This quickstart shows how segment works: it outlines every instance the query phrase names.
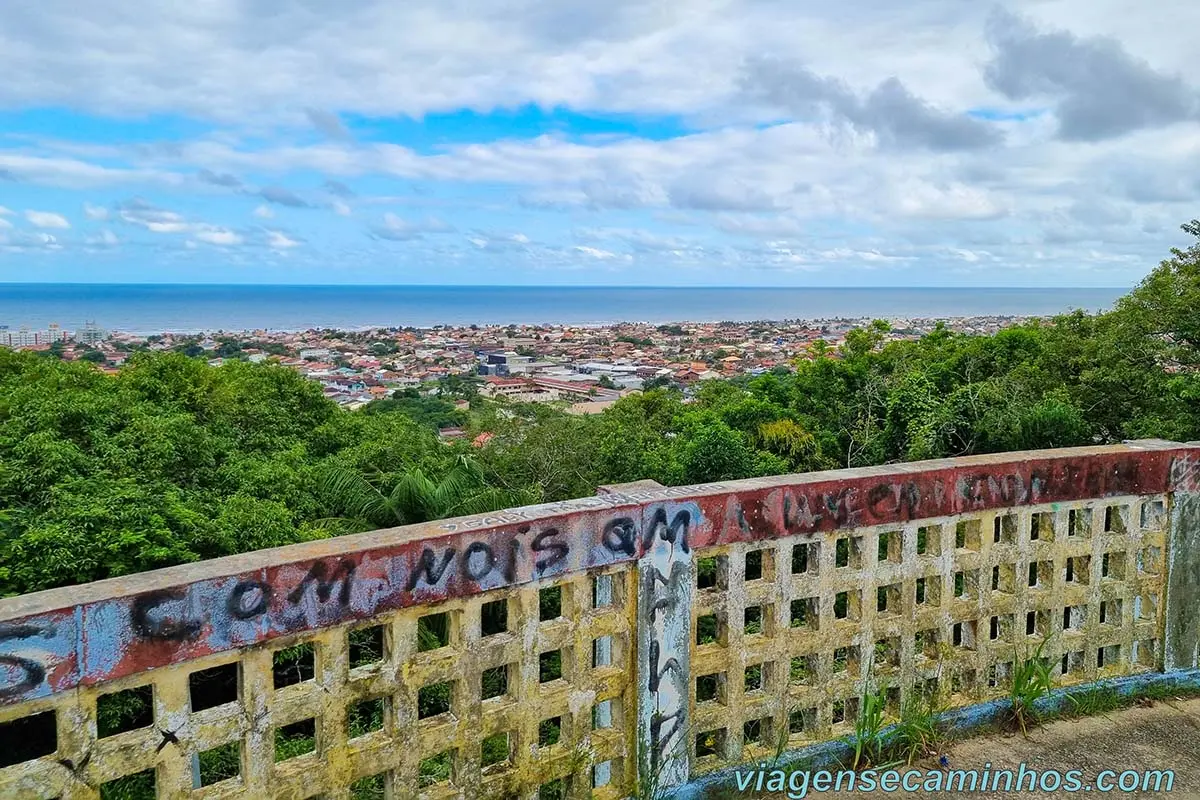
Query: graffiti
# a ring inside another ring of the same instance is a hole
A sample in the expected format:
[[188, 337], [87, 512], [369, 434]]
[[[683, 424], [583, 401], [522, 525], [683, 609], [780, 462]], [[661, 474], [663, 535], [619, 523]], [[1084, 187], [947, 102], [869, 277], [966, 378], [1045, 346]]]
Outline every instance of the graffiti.
[[[45, 670], [40, 663], [28, 657], [0, 652], [0, 701], [10, 697], [16, 697], [41, 684], [45, 678]], [[21, 641], [40, 636], [45, 632], [41, 628], [27, 625], [18, 625], [10, 628], [0, 629], [0, 646], [9, 641]]]
[[922, 495], [920, 486], [911, 480], [900, 484], [888, 483], [877, 484], [867, 492], [867, 509], [873, 518], [894, 517], [904, 520], [908, 520], [920, 517]]
[[687, 727], [689, 700], [689, 663], [691, 628], [691, 597], [694, 583], [692, 577], [693, 564], [689, 536], [693, 521], [700, 515], [687, 507], [669, 512], [665, 506], [654, 509], [646, 526], [645, 552], [639, 565], [639, 645], [645, 659], [640, 666], [639, 693], [643, 699], [639, 704], [640, 722], [648, 742], [646, 767], [659, 786], [671, 786], [683, 782], [687, 776], [687, 759], [681, 757], [684, 743], [681, 738]]
[[601, 538], [603, 546], [612, 553], [629, 557], [635, 556], [637, 549], [637, 526], [633, 519], [629, 517], [622, 516], [611, 520], [605, 524]]
[[[426, 540], [380, 553], [363, 553], [283, 565], [249, 576], [208, 579], [91, 604], [71, 615], [72, 637], [81, 640], [82, 674], [51, 675], [34, 640], [38, 630], [27, 625], [11, 627], [0, 645], [0, 702], [16, 701], [34, 692], [43, 694], [68, 688], [76, 682], [95, 683], [190, 658], [256, 643], [271, 638], [369, 616], [384, 610], [507, 586], [595, 566], [601, 566], [635, 558], [641, 545], [641, 525], [632, 516], [599, 517], [590, 526], [522, 523], [512, 528], [439, 537], [440, 545]], [[679, 536], [679, 522], [670, 523], [667, 537]], [[62, 644], [74, 654], [74, 643]]]
[[550, 541], [561, 535], [557, 528], [550, 528], [536, 535], [531, 545], [531, 549], [536, 553], [548, 553], [550, 554], [536, 560], [535, 565], [539, 574], [549, 570], [565, 560], [570, 551], [569, 545], [563, 541]]
[[1031, 471], [1031, 500], [1036, 503], [1047, 502], [1074, 497], [1104, 497], [1123, 494], [1133, 494], [1141, 492], [1142, 460], [1131, 455], [1122, 458], [1098, 459], [1035, 466]]
[[226, 606], [228, 612], [232, 618], [240, 620], [252, 619], [261, 615], [267, 611], [272, 595], [272, 590], [269, 584], [258, 580], [247, 580], [238, 582], [230, 593]]
[[[657, 600], [689, 596], [687, 587], [665, 588], [680, 579], [674, 564], [689, 565], [696, 549], [727, 542], [766, 539], [967, 513], [986, 509], [1125, 495], [1142, 495], [1200, 488], [1200, 449], [1181, 447], [1135, 450], [1125, 448], [1022, 454], [1019, 460], [985, 457], [884, 471], [878, 469], [783, 477], [736, 487], [717, 485], [647, 489], [506, 511], [428, 526], [373, 533], [370, 546], [356, 545], [356, 536], [339, 540], [339, 549], [313, 543], [297, 548], [295, 560], [276, 560], [243, 574], [222, 574], [219, 561], [176, 568], [181, 578], [155, 584], [160, 588], [79, 603], [73, 590], [57, 590], [40, 597], [34, 607], [0, 600], [0, 616], [7, 626], [0, 637], [0, 702], [9, 703], [102, 681], [389, 611], [636, 560], [658, 569], [660, 581], [646, 588]], [[670, 691], [676, 654], [664, 630], [659, 630], [658, 663], [660, 691]], [[678, 608], [650, 604], [656, 629], [677, 617]], [[668, 715], [656, 722], [663, 736], [670, 739], [674, 720]]]
[[782, 502], [782, 518], [785, 535], [808, 533], [821, 529], [859, 525], [863, 509], [859, 505], [859, 491], [857, 487], [840, 487], [813, 493], [796, 494], [784, 491]]
[[327, 562], [319, 561], [313, 564], [308, 573], [286, 598], [295, 605], [301, 602], [307, 588], [315, 583], [317, 597], [322, 604], [330, 599], [334, 586], [341, 584], [337, 602], [343, 606], [349, 604], [353, 576], [357, 565], [349, 559], [342, 559], [328, 576], [330, 572]]
[[186, 603], [186, 592], [180, 588], [147, 593], [134, 598], [130, 608], [130, 615], [133, 631], [143, 638], [179, 641], [189, 640], [198, 635], [203, 625], [199, 620], [188, 618], [180, 619], [171, 617], [170, 610]]
[[683, 554], [688, 554], [690, 550], [688, 543], [688, 532], [692, 516], [690, 512], [686, 509], [678, 511], [668, 524], [665, 509], [659, 508], [655, 512], [651, 522], [647, 527], [646, 543], [647, 549], [653, 545], [655, 538], [659, 538], [670, 545], [678, 545]]
[[1194, 455], [1185, 454], [1173, 459], [1171, 467], [1171, 486], [1174, 490], [1192, 492], [1200, 491], [1200, 459]]
[[[782, 511], [783, 525], [785, 535], [797, 533], [807, 533], [815, 531], [823, 518], [822, 514], [812, 512], [809, 499], [806, 495], [801, 495], [797, 498], [789, 492], [784, 494]], [[816, 507], [822, 507], [825, 503], [819, 502]]]
[[455, 551], [453, 547], [443, 551], [442, 558], [439, 564], [433, 550], [427, 548], [422, 551], [418, 567], [412, 571], [407, 583], [407, 588], [409, 592], [417, 587], [423, 578], [427, 584], [435, 586], [441, 582], [442, 577], [453, 558]]
[[[496, 562], [495, 555], [489, 546], [483, 542], [472, 542], [464, 551], [462, 558], [463, 568], [468, 578], [474, 581], [480, 581], [494, 569]], [[480, 563], [478, 559], [473, 560], [476, 555], [482, 555], [482, 568], [476, 566]]]
[[549, 516], [576, 513], [593, 510], [605, 510], [632, 502], [630, 496], [621, 494], [604, 494], [591, 497], [574, 499], [503, 511], [497, 514], [487, 514], [470, 517], [459, 521], [445, 522], [437, 525], [437, 529], [446, 532], [454, 532], [527, 522], [536, 522]]

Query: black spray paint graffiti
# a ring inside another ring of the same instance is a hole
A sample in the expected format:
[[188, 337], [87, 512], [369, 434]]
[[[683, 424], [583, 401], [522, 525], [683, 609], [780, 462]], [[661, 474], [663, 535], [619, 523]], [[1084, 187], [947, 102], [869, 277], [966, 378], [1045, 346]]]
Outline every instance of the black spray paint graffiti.
[[199, 635], [203, 627], [203, 623], [195, 619], [181, 619], [173, 618], [170, 613], [170, 606], [185, 603], [186, 595], [182, 588], [150, 592], [139, 596], [132, 602], [130, 610], [132, 628], [135, 634], [146, 639], [177, 641], [188, 641]]
[[[0, 675], [6, 676], [4, 682], [0, 684], [0, 700], [19, 695], [41, 684], [45, 678], [45, 668], [39, 663], [29, 658], [12, 654], [0, 653]], [[53, 631], [29, 625], [17, 625], [12, 627], [0, 628], [0, 646], [9, 641], [24, 642], [33, 637], [52, 635]]]
[[[517, 580], [523, 543], [518, 537], [526, 535], [531, 531], [531, 526], [523, 525], [517, 528], [515, 536], [498, 549], [483, 541], [473, 542], [460, 551], [451, 546], [439, 551], [432, 548], [424, 548], [405, 585], [406, 590], [411, 592], [422, 585], [435, 586], [440, 584], [453, 563], [455, 576], [481, 583], [497, 572], [503, 584], [511, 584]], [[550, 527], [536, 534], [529, 544], [529, 549], [534, 555], [534, 578], [539, 577], [566, 561], [570, 553], [570, 544], [558, 528]]]
[[336, 585], [340, 584], [340, 590], [337, 601], [339, 605], [346, 606], [350, 603], [352, 582], [357, 565], [351, 559], [344, 559], [330, 572], [327, 562], [321, 561], [314, 563], [305, 577], [287, 596], [289, 603], [296, 604], [301, 602], [308, 587], [315, 584], [317, 597], [320, 602], [328, 602]]
[[[641, 579], [642, 614], [648, 639], [646, 653], [645, 689], [650, 699], [648, 726], [649, 746], [647, 767], [651, 776], [661, 779], [678, 740], [687, 724], [688, 690], [686, 662], [690, 635], [690, 591], [692, 586], [688, 535], [691, 522], [691, 513], [682, 509], [668, 522], [666, 510], [658, 509], [647, 528], [646, 539], [647, 556], [640, 567]], [[653, 549], [657, 539], [667, 544], [665, 556]], [[674, 776], [667, 775], [667, 783], [674, 783]]]
[[[145, 593], [135, 598], [130, 605], [131, 628], [135, 635], [145, 640], [183, 642], [193, 641], [203, 634], [205, 619], [187, 615], [187, 590], [178, 588]], [[334, 599], [341, 608], [349, 605], [356, 565], [351, 559], [342, 559], [331, 566], [329, 562], [317, 561], [286, 598], [292, 606], [301, 605], [310, 587], [321, 604]], [[275, 590], [264, 581], [252, 579], [237, 582], [224, 600], [225, 610], [232, 619], [240, 621], [253, 620], [267, 613]]]
[[[571, 552], [571, 545], [565, 534], [555, 526], [533, 533], [531, 525], [518, 526], [513, 537], [503, 544], [493, 545], [483, 541], [475, 541], [460, 549], [455, 547], [423, 548], [402, 587], [408, 591], [441, 585], [448, 573], [478, 583], [497, 576], [503, 586], [518, 580], [520, 561], [524, 552], [532, 553], [533, 578], [538, 578], [567, 562]], [[131, 627], [136, 636], [145, 640], [184, 642], [194, 641], [202, 635], [208, 620], [189, 614], [187, 590], [180, 588], [145, 593], [135, 598], [130, 605]], [[345, 557], [336, 561], [316, 561], [297, 585], [284, 595], [288, 604], [299, 607], [312, 595], [319, 604], [336, 603], [339, 608], [349, 607], [356, 578], [357, 562]], [[253, 620], [267, 613], [278, 590], [261, 579], [238, 581], [223, 602], [230, 619], [240, 621]], [[636, 555], [638, 526], [631, 517], [618, 517], [607, 522], [601, 539], [605, 547], [614, 554], [628, 556]], [[673, 541], [680, 522], [674, 521], [666, 535]]]

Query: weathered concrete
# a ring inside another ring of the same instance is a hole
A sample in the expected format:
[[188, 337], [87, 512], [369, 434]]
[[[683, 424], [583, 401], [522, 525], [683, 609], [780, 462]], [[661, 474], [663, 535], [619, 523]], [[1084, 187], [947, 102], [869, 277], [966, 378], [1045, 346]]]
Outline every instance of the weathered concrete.
[[[847, 732], [867, 680], [888, 682], [893, 706], [914, 690], [935, 690], [953, 707], [1002, 694], [1013, 664], [1041, 645], [1061, 684], [1153, 671], [1162, 667], [1164, 609], [1172, 609], [1178, 653], [1194, 652], [1190, 612], [1166, 599], [1168, 528], [1191, 526], [1191, 506], [1172, 497], [1189, 491], [1200, 447], [1156, 442], [997, 455], [673, 488], [639, 484], [607, 487], [596, 497], [303, 544], [0, 601], [0, 724], [49, 711], [59, 739], [54, 753], [0, 769], [0, 796], [95, 798], [99, 783], [148, 768], [156, 773], [159, 798], [191, 792], [194, 754], [233, 741], [241, 746], [242, 777], [204, 791], [217, 795], [344, 798], [352, 781], [379, 774], [399, 798], [421, 794], [420, 761], [443, 752], [453, 752], [452, 779], [423, 789], [425, 797], [531, 796], [546, 781], [569, 779], [571, 798], [622, 796], [644, 763], [665, 784]], [[103, 694], [141, 687], [153, 689], [153, 725], [104, 739], [97, 737], [97, 699]], [[216, 708], [191, 712], [188, 683], [196, 671], [232, 664], [239, 675], [237, 697]], [[294, 644], [314, 647], [316, 678], [284, 689], [272, 686], [272, 653]], [[317, 729], [315, 753], [274, 763], [273, 730], [311, 717]], [[350, 740], [345, 729], [349, 705], [374, 698], [388, 703], [384, 730]], [[374, 666], [350, 668], [352, 633], [381, 625], [385, 656]], [[445, 614], [450, 641], [428, 652], [416, 645], [420, 618]], [[448, 684], [451, 709], [425, 720], [416, 717], [420, 689]], [[508, 738], [508, 761], [482, 764], [483, 740], [501, 733]], [[482, 674], [502, 666], [509, 678], [502, 697], [481, 696]], [[482, 631], [483, 607], [497, 602], [507, 610], [503, 632]], [[557, 617], [541, 619], [541, 591], [562, 592]], [[540, 723], [552, 719], [562, 732], [558, 744], [540, 744]], [[1171, 565], [1192, 548], [1186, 536], [1171, 546]], [[562, 673], [547, 677], [547, 656]]]
[[1169, 547], [1169, 569], [1170, 581], [1167, 594], [1166, 622], [1164, 639], [1165, 665], [1166, 669], [1186, 669], [1200, 666], [1200, 458], [1190, 454], [1183, 454], [1174, 461], [1172, 471], [1171, 533]]
[[691, 520], [699, 516], [699, 509], [688, 503], [663, 503], [647, 507], [644, 526], [651, 541], [638, 566], [639, 579], [638, 678], [639, 742], [646, 743], [639, 768], [645, 781], [661, 787], [675, 786], [686, 781], [689, 773], [688, 736], [690, 729], [690, 689], [691, 615], [695, 581], [694, 550], [689, 541]]
[[[1012, 770], [1015, 774], [1023, 763], [1028, 770], [1079, 770], [1084, 787], [1090, 785], [1102, 771], [1173, 770], [1173, 791], [1109, 792], [1105, 795], [1127, 798], [1200, 798], [1200, 699], [1159, 702], [1093, 717], [1054, 722], [1031, 731], [1028, 738], [1012, 734], [991, 734], [958, 742], [945, 749], [948, 764], [943, 770]], [[814, 800], [845, 800], [926, 799], [937, 795], [921, 792], [884, 792], [810, 791], [808, 797]], [[1018, 792], [974, 791], [944, 791], [943, 795], [981, 800], [1008, 800], [1013, 797], [1058, 798], [1069, 796], [1060, 791], [1023, 790]], [[724, 786], [703, 793], [703, 800], [775, 800], [786, 796], [778, 792], [740, 792]], [[941, 769], [934, 758], [915, 762], [914, 769]], [[1077, 795], [1103, 795], [1093, 787]]]

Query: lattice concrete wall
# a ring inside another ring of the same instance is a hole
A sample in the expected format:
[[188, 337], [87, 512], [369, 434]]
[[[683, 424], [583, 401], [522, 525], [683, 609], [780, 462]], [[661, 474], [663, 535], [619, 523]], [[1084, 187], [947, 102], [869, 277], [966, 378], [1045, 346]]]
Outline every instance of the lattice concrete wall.
[[[639, 769], [651, 768], [666, 785], [849, 731], [866, 681], [886, 685], [893, 712], [912, 691], [935, 691], [948, 705], [964, 705], [1002, 694], [1013, 663], [1042, 647], [1062, 684], [1163, 668], [1194, 666], [1197, 650], [1196, 580], [1200, 558], [1195, 447], [1143, 441], [1129, 445], [974, 458], [671, 489], [642, 485], [613, 488], [595, 498], [312, 543], [0, 601], [0, 798], [326, 798], [619, 798], [633, 792]], [[114, 705], [135, 709], [122, 731], [111, 726]]]
[[694, 772], [774, 756], [782, 743], [787, 749], [850, 734], [864, 688], [884, 689], [892, 718], [912, 691], [933, 693], [945, 707], [963, 706], [1004, 695], [1014, 661], [1040, 653], [1054, 662], [1057, 682], [1065, 684], [1156, 669], [1160, 652], [1166, 497], [1157, 494], [925, 520], [904, 525], [861, 528], [819, 537], [805, 536], [698, 550], [701, 588], [693, 615]]

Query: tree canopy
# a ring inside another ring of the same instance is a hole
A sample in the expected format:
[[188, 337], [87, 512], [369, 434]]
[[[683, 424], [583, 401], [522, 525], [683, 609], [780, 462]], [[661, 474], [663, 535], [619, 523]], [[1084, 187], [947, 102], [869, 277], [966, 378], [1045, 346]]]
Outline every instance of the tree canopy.
[[[888, 326], [880, 322], [850, 333], [837, 351], [818, 342], [808, 357], [764, 375], [702, 382], [688, 397], [669, 381], [622, 399], [600, 415], [574, 416], [545, 405], [484, 401], [473, 378], [447, 377], [430, 393], [407, 390], [351, 413], [326, 400], [318, 385], [279, 365], [232, 361], [212, 368], [205, 353], [136, 353], [113, 375], [92, 364], [0, 349], [0, 594], [11, 595], [354, 531], [529, 503], [590, 495], [600, 484], [649, 479], [675, 485], [907, 460], [1158, 437], [1183, 441], [1200, 439], [1200, 221], [1183, 226], [1197, 241], [1164, 261], [1109, 312], [1093, 315], [1077, 312], [984, 336], [960, 334], [941, 327], [918, 340], [885, 341]], [[437, 429], [464, 426], [466, 438], [443, 441]], [[456, 408], [453, 398], [470, 400], [470, 410]]]

